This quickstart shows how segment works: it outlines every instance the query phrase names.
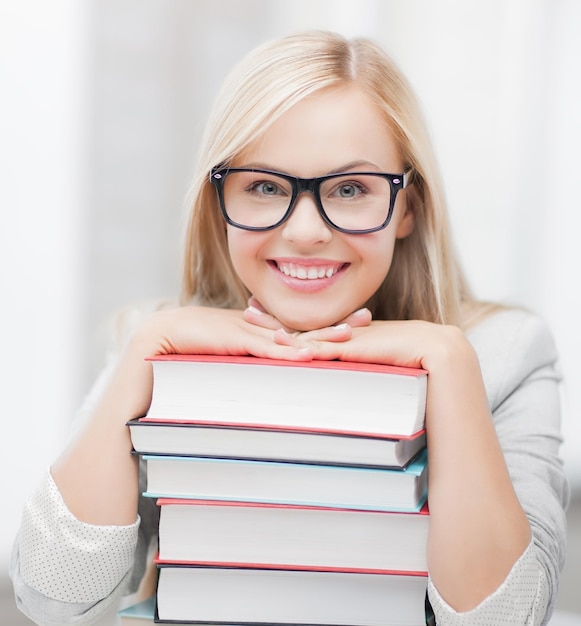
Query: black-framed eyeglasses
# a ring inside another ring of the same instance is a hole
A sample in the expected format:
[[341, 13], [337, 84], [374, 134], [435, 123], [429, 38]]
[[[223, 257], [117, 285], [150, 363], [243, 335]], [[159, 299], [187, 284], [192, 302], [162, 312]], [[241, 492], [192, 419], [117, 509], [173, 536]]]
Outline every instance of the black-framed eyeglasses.
[[267, 231], [278, 227], [289, 218], [301, 193], [306, 192], [312, 194], [319, 213], [326, 224], [337, 231], [350, 234], [363, 234], [378, 231], [388, 226], [393, 213], [397, 193], [408, 185], [412, 170], [399, 174], [368, 172], [345, 172], [305, 179], [274, 171], [250, 168], [238, 168], [216, 167], [211, 170], [210, 179], [217, 191], [222, 214], [227, 223], [235, 227], [251, 231]]

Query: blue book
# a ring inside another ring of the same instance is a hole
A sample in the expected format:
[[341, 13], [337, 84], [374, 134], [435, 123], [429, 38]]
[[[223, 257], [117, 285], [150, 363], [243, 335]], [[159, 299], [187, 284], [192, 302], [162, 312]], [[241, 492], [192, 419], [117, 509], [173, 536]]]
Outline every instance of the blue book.
[[[118, 626], [150, 626], [156, 623], [156, 598], [153, 596], [145, 600], [127, 607], [121, 610], [117, 613], [118, 619]], [[171, 621], [172, 626], [186, 626], [185, 622]]]
[[118, 615], [119, 626], [146, 626], [154, 623], [155, 605], [155, 597], [153, 596], [145, 600], [127, 607], [119, 611], [117, 615]]
[[403, 469], [358, 467], [301, 463], [207, 458], [190, 456], [142, 455], [146, 462], [147, 486], [144, 495], [148, 497], [182, 498], [200, 500], [218, 500], [331, 507], [362, 510], [417, 512], [426, 501], [428, 472], [427, 451], [425, 447], [414, 460]]

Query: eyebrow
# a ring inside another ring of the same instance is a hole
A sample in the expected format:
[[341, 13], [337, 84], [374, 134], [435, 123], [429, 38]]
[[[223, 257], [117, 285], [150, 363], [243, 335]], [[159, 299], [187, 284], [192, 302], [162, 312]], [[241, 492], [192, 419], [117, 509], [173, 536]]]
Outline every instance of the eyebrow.
[[[326, 174], [334, 174], [351, 171], [355, 168], [366, 167], [378, 172], [384, 171], [372, 162], [364, 160], [357, 160], [342, 165], [326, 172]], [[279, 169], [265, 163], [257, 162], [241, 166], [250, 169], [260, 169], [285, 173], [284, 171]], [[289, 174], [293, 176], [295, 174]]]

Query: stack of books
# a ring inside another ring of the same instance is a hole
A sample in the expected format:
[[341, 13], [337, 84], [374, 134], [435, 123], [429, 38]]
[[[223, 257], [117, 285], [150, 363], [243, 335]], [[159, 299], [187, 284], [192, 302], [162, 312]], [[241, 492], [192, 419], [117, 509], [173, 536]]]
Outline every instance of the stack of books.
[[338, 361], [291, 362], [245, 357], [167, 355], [152, 359], [154, 378], [152, 402], [147, 415], [128, 422], [135, 451], [146, 459], [147, 497], [155, 498], [160, 509], [157, 593], [153, 601], [121, 612], [121, 624], [135, 624], [137, 619], [160, 623], [273, 624], [367, 626], [393, 625], [418, 626], [425, 624], [424, 604], [427, 582], [427, 540], [429, 520], [427, 501], [427, 453], [424, 427], [427, 375], [424, 370]]

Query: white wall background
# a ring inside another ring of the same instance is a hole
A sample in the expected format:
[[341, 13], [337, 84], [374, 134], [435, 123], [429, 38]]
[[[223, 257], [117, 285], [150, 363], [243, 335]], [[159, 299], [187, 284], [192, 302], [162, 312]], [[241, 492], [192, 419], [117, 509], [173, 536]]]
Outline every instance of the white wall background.
[[1, 381], [3, 433], [0, 450], [3, 532], [0, 538], [0, 563], [6, 563], [24, 498], [63, 444], [71, 417], [97, 370], [102, 355], [107, 319], [121, 306], [143, 298], [173, 295], [178, 287], [181, 209], [200, 129], [215, 92], [230, 67], [244, 53], [265, 39], [310, 26], [331, 29], [350, 35], [367, 35], [382, 43], [408, 75], [423, 102], [441, 159], [459, 251], [476, 293], [483, 298], [501, 299], [533, 307], [549, 320], [559, 344], [565, 376], [565, 465], [574, 485], [581, 488], [581, 400], [577, 381], [581, 336], [578, 317], [581, 306], [581, 202], [578, 195], [581, 94], [581, 4], [575, 0], [57, 0], [0, 0], [0, 279], [2, 336]]

